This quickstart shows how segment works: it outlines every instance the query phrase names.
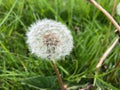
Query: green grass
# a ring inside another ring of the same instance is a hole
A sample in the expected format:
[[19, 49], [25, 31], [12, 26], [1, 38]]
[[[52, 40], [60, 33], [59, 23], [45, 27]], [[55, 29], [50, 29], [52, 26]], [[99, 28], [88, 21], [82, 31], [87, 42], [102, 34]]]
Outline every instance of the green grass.
[[[96, 79], [95, 85], [97, 90], [120, 90], [120, 69], [118, 65], [115, 69], [114, 67], [119, 59], [120, 57], [120, 48], [119, 44], [117, 45], [109, 56], [105, 61], [102, 66], [98, 74], [99, 75], [95, 75], [96, 66], [100, 58], [108, 47], [110, 46], [116, 37], [114, 33], [115, 26], [114, 28], [113, 24], [110, 28], [110, 23], [108, 19], [97, 9], [90, 3], [86, 0], [0, 0], [0, 90], [35, 90], [43, 88], [49, 88], [45, 90], [50, 90], [49, 86], [51, 86], [51, 79], [46, 81], [46, 85], [41, 85], [43, 80], [45, 84], [44, 77], [51, 76], [54, 80], [55, 73], [52, 64], [48, 61], [41, 60], [41, 59], [34, 56], [30, 53], [26, 44], [26, 37], [25, 33], [26, 33], [28, 27], [32, 23], [39, 19], [47, 18], [59, 21], [67, 25], [70, 29], [74, 38], [74, 48], [70, 56], [66, 56], [66, 60], [62, 60], [57, 62], [58, 67], [62, 76], [63, 81], [67, 84], [70, 90], [78, 90], [78, 88], [82, 88], [90, 84], [93, 84], [95, 77]], [[113, 0], [96, 0], [110, 13], [112, 13]], [[115, 14], [114, 18], [115, 18], [118, 23], [120, 23], [120, 17]], [[53, 90], [59, 90], [59, 85], [54, 83], [55, 85], [51, 88], [57, 88]]]

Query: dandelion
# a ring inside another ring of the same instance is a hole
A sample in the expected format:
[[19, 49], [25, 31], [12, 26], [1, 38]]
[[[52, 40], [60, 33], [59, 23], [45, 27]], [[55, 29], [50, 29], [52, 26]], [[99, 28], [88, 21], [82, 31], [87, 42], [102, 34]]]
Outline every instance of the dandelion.
[[29, 28], [29, 30], [26, 35], [27, 35], [27, 41], [26, 41], [28, 45], [30, 50], [33, 54], [46, 60], [51, 60], [54, 66], [55, 71], [58, 78], [59, 84], [60, 82], [61, 90], [65, 90], [62, 80], [60, 76], [59, 72], [55, 63], [55, 60], [59, 60], [67, 55], [69, 55], [73, 47], [73, 39], [70, 31], [66, 26], [59, 22], [52, 20], [46, 19], [42, 19], [44, 20], [40, 20], [35, 23], [32, 24]]
[[72, 51], [73, 45], [73, 39], [71, 33], [66, 26], [59, 22], [53, 21], [54, 20], [42, 19], [44, 20], [40, 20], [33, 24], [29, 27], [29, 31], [27, 33], [27, 43], [31, 52], [37, 56], [47, 60], [53, 60], [51, 59], [59, 60], [63, 57], [70, 54], [71, 49]]
[[120, 4], [119, 2], [116, 8], [116, 11], [119, 16], [120, 16]]

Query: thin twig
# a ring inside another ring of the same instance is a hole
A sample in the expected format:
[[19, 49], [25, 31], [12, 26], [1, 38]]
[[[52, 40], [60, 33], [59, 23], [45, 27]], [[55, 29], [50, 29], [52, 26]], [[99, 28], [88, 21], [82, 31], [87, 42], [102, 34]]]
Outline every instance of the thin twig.
[[66, 88], [65, 88], [62, 80], [60, 75], [59, 71], [55, 62], [55, 60], [52, 60], [52, 61], [56, 75], [57, 75], [58, 81], [60, 85], [61, 90], [66, 90]]
[[[116, 32], [119, 36], [120, 30], [120, 26], [118, 24], [110, 14], [103, 8], [102, 7], [102, 6], [98, 4], [95, 0], [89, 0], [91, 3], [101, 11], [104, 13], [102, 14], [105, 14], [113, 24], [116, 28], [117, 30]], [[98, 71], [104, 61], [111, 52], [118, 42], [119, 40], [119, 38], [116, 38], [112, 45], [109, 47], [100, 59], [98, 65], [97, 63], [95, 75], [96, 77], [98, 75]], [[95, 87], [96, 79], [97, 78], [94, 78], [94, 84], [93, 84]], [[113, 12], [112, 16], [114, 14]], [[113, 9], [114, 9], [114, 8], [113, 7]]]
[[116, 28], [120, 33], [120, 27], [113, 17], [106, 11], [103, 7], [94, 0], [88, 0], [101, 11], [106, 15]]
[[119, 38], [116, 38], [112, 45], [109, 47], [100, 59], [96, 67], [95, 76], [93, 85], [95, 88], [96, 78], [96, 77], [98, 74], [99, 69], [104, 61], [111, 52], [118, 42], [119, 40]]
[[114, 47], [115, 47], [119, 40], [119, 38], [116, 38], [112, 45], [109, 47], [100, 59], [99, 62], [96, 67], [98, 70], [100, 68], [103, 62], [111, 52]]
[[[120, 26], [118, 24], [110, 14], [100, 5], [94, 0], [89, 0], [92, 4], [93, 2], [93, 6], [94, 5], [101, 11], [105, 14], [114, 25], [119, 32], [120, 32]], [[101, 66], [103, 62], [110, 53], [117, 43], [119, 39], [118, 37], [114, 42], [106, 51], [101, 58], [99, 62], [96, 67], [97, 69], [101, 67], [99, 66]]]

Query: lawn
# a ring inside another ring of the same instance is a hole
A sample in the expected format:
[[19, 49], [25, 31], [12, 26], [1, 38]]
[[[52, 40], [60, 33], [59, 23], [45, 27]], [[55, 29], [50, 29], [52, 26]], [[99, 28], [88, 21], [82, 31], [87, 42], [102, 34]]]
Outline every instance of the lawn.
[[[28, 27], [37, 20], [46, 18], [55, 20], [61, 22], [67, 26], [71, 30], [74, 41], [74, 47], [70, 55], [61, 60], [57, 61], [57, 65], [64, 83], [66, 84], [69, 90], [76, 90], [89, 87], [93, 90], [120, 90], [120, 70], [119, 66], [120, 60], [120, 46], [118, 43], [116, 46], [105, 60], [101, 67], [100, 67], [99, 71], [96, 71], [96, 66], [102, 56], [109, 46], [113, 43], [117, 36], [114, 31], [115, 29], [114, 25], [112, 24], [106, 16], [91, 3], [87, 0], [0, 0], [0, 90], [60, 90], [53, 67], [52, 63], [50, 61], [44, 60], [35, 56], [30, 52], [26, 43], [26, 32], [28, 31]], [[95, 0], [111, 14], [114, 13], [114, 17], [118, 24], [120, 23], [120, 16], [117, 15], [115, 10], [113, 11], [114, 0]], [[120, 0], [117, 0], [117, 4], [118, 2]], [[94, 83], [94, 87], [92, 86]]]

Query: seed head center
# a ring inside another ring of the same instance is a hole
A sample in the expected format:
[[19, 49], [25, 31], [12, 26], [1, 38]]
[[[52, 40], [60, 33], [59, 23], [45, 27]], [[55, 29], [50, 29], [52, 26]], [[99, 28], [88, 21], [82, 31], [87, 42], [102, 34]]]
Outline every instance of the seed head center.
[[55, 34], [49, 33], [51, 34], [48, 34], [44, 35], [43, 40], [44, 45], [46, 45], [47, 49], [46, 53], [49, 55], [47, 56], [49, 59], [53, 58], [54, 54], [55, 54], [56, 48], [59, 42], [59, 39], [57, 38]]

